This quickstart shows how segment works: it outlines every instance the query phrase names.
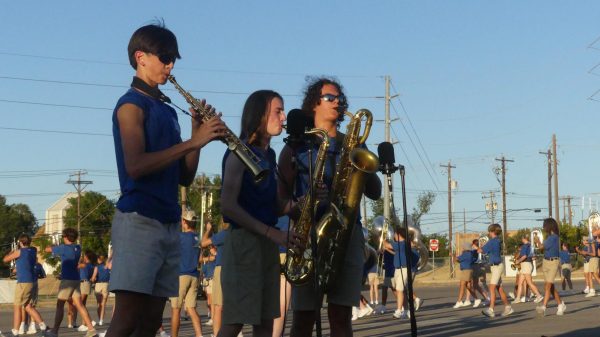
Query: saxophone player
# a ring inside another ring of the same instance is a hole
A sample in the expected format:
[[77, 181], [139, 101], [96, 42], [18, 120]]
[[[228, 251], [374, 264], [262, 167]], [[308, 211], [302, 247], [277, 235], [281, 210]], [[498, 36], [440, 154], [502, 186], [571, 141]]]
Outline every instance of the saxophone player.
[[219, 117], [201, 123], [193, 117], [191, 121], [191, 138], [182, 142], [176, 111], [165, 103], [170, 100], [157, 88], [165, 83], [180, 56], [176, 36], [161, 23], [140, 27], [131, 37], [128, 47], [129, 62], [135, 71], [132, 87], [118, 100], [112, 116], [114, 141], [121, 195], [117, 203], [112, 225], [112, 240], [115, 252], [109, 290], [116, 293], [115, 312], [106, 336], [129, 336], [135, 331], [140, 335], [154, 335], [160, 326], [166, 299], [178, 295], [179, 263], [180, 254], [178, 249], [181, 208], [178, 201], [178, 185], [189, 186], [195, 177], [201, 148], [211, 141], [224, 136], [226, 127]]
[[[343, 111], [347, 105], [346, 99], [342, 87], [337, 81], [327, 78], [317, 78], [308, 83], [302, 105], [302, 109], [306, 114], [308, 124], [312, 127], [324, 129], [329, 137], [330, 144], [327, 154], [324, 178], [324, 182], [327, 188], [331, 188], [337, 163], [339, 159], [344, 136], [338, 129], [344, 117]], [[332, 336], [352, 336], [351, 314], [353, 306], [359, 306], [361, 284], [364, 262], [364, 237], [362, 233], [362, 226], [359, 222], [353, 229], [348, 245], [343, 267], [335, 282], [327, 294], [328, 304], [328, 314]], [[315, 158], [308, 158], [309, 150], [307, 145], [294, 148], [288, 144], [283, 149], [280, 156], [279, 165], [284, 183], [279, 190], [280, 198], [287, 200], [304, 196], [311, 184], [308, 171], [309, 161], [314, 165]], [[316, 298], [317, 291], [314, 286], [314, 280], [309, 279], [307, 283], [292, 288], [292, 299], [293, 319], [291, 331], [291, 337], [311, 336], [315, 320], [316, 309], [321, 307]], [[381, 193], [381, 183], [376, 174], [370, 174], [366, 181], [365, 195], [371, 199], [378, 199]]]

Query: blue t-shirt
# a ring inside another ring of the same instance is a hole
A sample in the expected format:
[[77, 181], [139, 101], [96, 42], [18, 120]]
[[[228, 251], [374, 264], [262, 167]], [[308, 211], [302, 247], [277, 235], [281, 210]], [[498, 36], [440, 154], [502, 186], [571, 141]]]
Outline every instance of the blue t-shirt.
[[35, 280], [34, 271], [34, 267], [36, 263], [37, 257], [37, 249], [34, 247], [25, 247], [20, 249], [20, 256], [16, 259], [16, 263], [17, 283], [33, 283]]
[[40, 263], [36, 263], [34, 266], [34, 282], [36, 282], [41, 278], [46, 278], [46, 274], [44, 269], [42, 265]]
[[179, 235], [180, 249], [181, 255], [179, 273], [181, 275], [188, 275], [197, 277], [199, 276], [198, 267], [199, 258], [200, 254], [199, 239], [198, 234], [194, 232], [181, 232]]
[[76, 244], [63, 244], [56, 246], [52, 247], [52, 254], [61, 258], [61, 280], [75, 280], [79, 281], [80, 279], [79, 273], [77, 267], [78, 262], [81, 256], [81, 247]]
[[383, 262], [383, 266], [385, 274], [385, 277], [393, 277], [395, 272], [394, 259], [395, 255], [387, 251], [384, 251]]
[[519, 253], [520, 257], [524, 256], [528, 257], [523, 261], [526, 262], [532, 262], [531, 251], [531, 244], [529, 243], [522, 245]]
[[84, 267], [79, 269], [80, 280], [85, 280], [89, 281], [93, 275], [94, 267], [91, 263], [87, 263]]
[[563, 250], [562, 249], [559, 253], [560, 261], [561, 264], [570, 264], [570, 255], [569, 251]]
[[[288, 231], [289, 229], [289, 221], [290, 221], [288, 216], [283, 216], [278, 218], [278, 221], [275, 227], [282, 231]], [[279, 252], [282, 253], [286, 253], [287, 251], [287, 249], [285, 247], [281, 246], [279, 246]]]
[[217, 253], [215, 261], [215, 266], [221, 266], [222, 264], [222, 255], [224, 251], [224, 244], [229, 232], [229, 230], [222, 230], [212, 236], [211, 239], [212, 244], [217, 248]]
[[559, 239], [558, 235], [554, 234], [551, 234], [545, 239], [543, 243], [544, 251], [544, 258], [555, 258], [559, 257]]
[[106, 268], [105, 262], [97, 265], [97, 278], [96, 282], [104, 283], [110, 281], [110, 269]]
[[209, 261], [204, 264], [203, 266], [205, 269], [204, 273], [204, 277], [209, 279], [212, 278], [213, 278], [215, 266], [216, 266], [216, 260], [212, 260], [214, 261]]
[[175, 110], [159, 100], [143, 94], [131, 88], [119, 99], [113, 113], [113, 134], [121, 194], [116, 206], [121, 212], [136, 212], [142, 215], [159, 221], [163, 223], [174, 223], [179, 221], [181, 214], [181, 208], [178, 201], [179, 173], [180, 167], [178, 159], [159, 171], [136, 179], [132, 178], [127, 174], [117, 113], [118, 109], [124, 104], [128, 103], [140, 107], [144, 112], [144, 129], [145, 149], [146, 153], [155, 152], [167, 149], [181, 142], [180, 128]]
[[467, 251], [463, 251], [463, 253], [457, 257], [457, 259], [460, 265], [460, 270], [469, 270], [473, 269], [473, 264], [475, 260], [474, 260], [472, 252], [469, 250], [465, 250]]
[[[256, 183], [251, 172], [246, 169], [244, 171], [237, 202], [241, 208], [245, 210], [249, 215], [268, 226], [274, 227], [278, 223], [277, 188], [275, 152], [270, 148], [264, 150], [254, 146], [247, 145], [261, 160], [261, 164], [269, 168], [269, 174], [261, 181]], [[228, 149], [224, 155], [222, 163], [222, 186], [224, 186], [227, 178], [225, 171], [225, 164], [228, 157], [232, 152]], [[230, 223], [232, 230], [240, 227], [236, 222], [229, 218], [224, 213], [223, 217], [224, 221]]]
[[[582, 249], [582, 251], [586, 252], [590, 252], [591, 250], [589, 246], [590, 245], [584, 245]], [[590, 258], [590, 256], [588, 255], [584, 255], [584, 260], [585, 262], [589, 262]]]
[[502, 262], [501, 255], [501, 243], [499, 238], [498, 237], [494, 237], [489, 240], [482, 248], [483, 253], [488, 255], [490, 264], [495, 264], [493, 265], [499, 264]]
[[420, 255], [417, 249], [415, 248], [412, 249], [411, 264], [411, 269], [414, 273], [415, 272], [418, 270], [418, 264], [420, 260]]
[[393, 241], [391, 244], [395, 252], [394, 257], [394, 265], [395, 269], [405, 268], [407, 267], [407, 263], [405, 249], [405, 241]]

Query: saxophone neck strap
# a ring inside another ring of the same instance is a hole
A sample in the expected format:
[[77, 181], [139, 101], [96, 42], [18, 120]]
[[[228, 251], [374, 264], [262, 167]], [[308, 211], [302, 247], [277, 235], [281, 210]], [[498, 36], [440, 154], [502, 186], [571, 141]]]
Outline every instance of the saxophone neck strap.
[[134, 76], [131, 85], [131, 87], [140, 91], [148, 95], [165, 103], [171, 103], [170, 98], [163, 93], [158, 87], [153, 87], [148, 84], [137, 76]]

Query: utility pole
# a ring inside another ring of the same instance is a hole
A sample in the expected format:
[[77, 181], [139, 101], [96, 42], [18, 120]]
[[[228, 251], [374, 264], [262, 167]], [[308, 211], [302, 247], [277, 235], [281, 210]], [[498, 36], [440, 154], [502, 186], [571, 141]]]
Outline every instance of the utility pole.
[[[451, 258], [453, 253], [452, 244], [453, 235], [452, 228], [452, 197], [451, 193], [452, 189], [452, 178], [451, 174], [452, 168], [457, 168], [454, 166], [452, 166], [450, 160], [447, 165], [439, 165], [442, 167], [447, 169], [448, 181], [448, 211], [449, 233], [448, 241], [449, 249], [449, 257]], [[454, 278], [454, 267], [453, 263], [450, 263], [450, 278]]]
[[548, 175], [547, 179], [548, 187], [548, 217], [552, 217], [552, 153], [549, 148], [546, 152], [539, 152], [539, 154], [542, 154], [547, 156], [547, 163], [548, 169], [547, 167], [548, 172], [547, 175]]
[[[81, 176], [87, 174], [87, 171], [78, 170], [76, 173], [70, 175], [69, 179], [66, 183], [73, 185], [77, 191], [78, 195], [77, 200], [77, 226], [78, 236], [77, 243], [81, 243], [80, 239], [82, 235], [80, 227], [81, 225], [81, 219], [80, 206], [81, 194], [87, 185], [94, 183], [90, 180], [81, 180]], [[77, 180], [72, 179], [76, 176]]]
[[463, 207], [463, 233], [467, 234], [466, 233], [466, 211]]
[[507, 234], [506, 203], [506, 188], [505, 183], [506, 167], [506, 162], [514, 162], [514, 160], [508, 160], [503, 155], [500, 159], [496, 158], [496, 161], [500, 161], [502, 163], [501, 170], [502, 177], [501, 184], [502, 192], [501, 190], [502, 196], [502, 204], [503, 232], [503, 251], [506, 252], [506, 240]]
[[[571, 202], [572, 196], [568, 195], [560, 199], [563, 200], [563, 223], [567, 223], [571, 226], [572, 226], [572, 211]], [[568, 218], [568, 222], [567, 221]]]
[[495, 192], [493, 191], [489, 191], [487, 196], [486, 193], [483, 193], [482, 198], [483, 199], [489, 198], [491, 200], [488, 202], [486, 202], [485, 206], [486, 212], [490, 213], [491, 224], [495, 223], [495, 214], [497, 210], [497, 204], [495, 201]]
[[571, 195], [567, 196], [568, 209], [569, 221], [569, 225], [572, 226], [573, 226], [572, 218], [573, 212], [572, 214], [571, 201], [572, 197], [570, 196]]
[[[384, 131], [385, 141], [392, 143], [390, 133], [390, 126], [392, 121], [390, 117], [390, 101], [399, 95], [390, 96], [390, 76], [386, 75], [385, 77], [385, 96], [383, 97], [385, 102], [385, 110]], [[391, 220], [390, 212], [391, 208], [391, 190], [390, 192], [386, 185], [384, 188], [384, 194], [383, 215], [386, 222]], [[390, 175], [390, 181], [393, 187], [393, 175]]]
[[556, 214], [555, 219], [560, 222], [559, 209], [559, 201], [558, 182], [557, 159], [557, 149], [556, 136], [554, 133], [552, 137], [553, 157], [553, 172], [554, 184], [555, 206]]

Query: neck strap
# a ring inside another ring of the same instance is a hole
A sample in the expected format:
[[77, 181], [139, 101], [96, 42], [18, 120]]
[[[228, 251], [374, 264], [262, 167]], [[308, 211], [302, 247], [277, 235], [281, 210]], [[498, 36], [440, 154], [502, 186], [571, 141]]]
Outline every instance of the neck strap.
[[165, 103], [171, 103], [170, 98], [165, 95], [162, 91], [157, 88], [159, 87], [153, 87], [148, 84], [138, 77], [134, 76], [131, 85], [131, 87], [141, 91], [146, 94]]

